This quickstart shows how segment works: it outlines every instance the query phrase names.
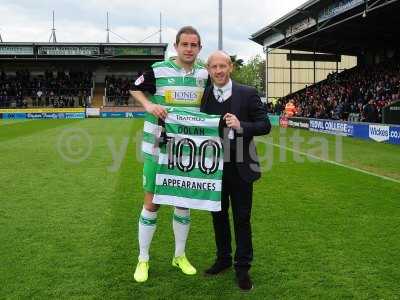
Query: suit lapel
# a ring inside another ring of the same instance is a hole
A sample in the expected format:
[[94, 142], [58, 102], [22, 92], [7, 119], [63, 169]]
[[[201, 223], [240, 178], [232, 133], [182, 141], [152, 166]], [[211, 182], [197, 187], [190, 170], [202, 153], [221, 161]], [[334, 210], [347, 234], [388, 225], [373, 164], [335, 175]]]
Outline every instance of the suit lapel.
[[240, 95], [240, 91], [238, 86], [232, 79], [232, 86], [231, 111], [234, 115], [239, 116], [240, 114], [240, 100], [241, 102]]

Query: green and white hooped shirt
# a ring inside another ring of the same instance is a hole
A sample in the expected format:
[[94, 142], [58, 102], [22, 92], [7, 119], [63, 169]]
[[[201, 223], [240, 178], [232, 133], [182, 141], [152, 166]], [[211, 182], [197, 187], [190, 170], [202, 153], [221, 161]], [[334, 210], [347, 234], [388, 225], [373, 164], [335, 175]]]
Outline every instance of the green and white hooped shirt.
[[165, 121], [165, 130], [166, 140], [160, 147], [155, 184], [153, 203], [167, 205], [212, 211], [221, 211], [221, 200], [223, 165], [223, 148], [219, 133], [220, 115], [212, 115], [179, 108], [169, 108], [167, 117]]
[[[206, 84], [208, 76], [208, 72], [202, 64], [195, 63], [191, 72], [187, 73], [182, 67], [178, 66], [172, 58], [168, 60], [154, 63], [151, 70], [145, 73], [136, 80], [134, 89], [152, 94], [150, 99], [152, 103], [158, 104], [167, 108], [174, 107], [178, 107], [193, 111], [199, 111], [199, 108]], [[149, 113], [146, 113], [143, 132], [142, 151], [145, 159], [152, 159], [156, 161], [159, 154], [159, 148], [156, 143], [161, 133], [161, 128], [158, 124], [158, 119]]]

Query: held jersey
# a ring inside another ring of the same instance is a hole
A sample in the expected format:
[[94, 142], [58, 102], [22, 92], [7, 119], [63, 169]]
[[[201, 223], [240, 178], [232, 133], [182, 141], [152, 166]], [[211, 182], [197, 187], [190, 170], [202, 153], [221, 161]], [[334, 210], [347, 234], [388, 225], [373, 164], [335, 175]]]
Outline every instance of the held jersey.
[[[162, 62], [158, 62], [152, 65], [152, 74], [154, 87], [148, 90], [153, 94], [150, 99], [152, 103], [158, 104], [167, 108], [172, 107], [181, 107], [189, 110], [198, 111], [208, 76], [207, 70], [201, 65], [196, 63], [193, 67], [192, 71], [188, 73], [181, 67], [176, 64], [174, 60], [170, 59]], [[156, 138], [159, 137], [160, 131], [157, 118], [147, 112], [144, 124], [144, 134], [142, 146], [142, 150], [145, 158], [149, 158], [157, 160], [159, 150], [155, 143]], [[146, 85], [146, 78], [143, 75], [135, 82], [135, 86]]]
[[220, 120], [220, 115], [210, 115], [203, 113], [177, 108], [170, 108], [165, 123], [165, 130], [166, 138], [163, 144], [160, 144], [160, 151], [158, 159], [158, 166], [157, 170], [153, 203], [158, 204], [166, 204], [181, 207], [191, 208], [212, 211], [221, 211], [221, 197], [223, 162], [223, 151], [218, 129]]

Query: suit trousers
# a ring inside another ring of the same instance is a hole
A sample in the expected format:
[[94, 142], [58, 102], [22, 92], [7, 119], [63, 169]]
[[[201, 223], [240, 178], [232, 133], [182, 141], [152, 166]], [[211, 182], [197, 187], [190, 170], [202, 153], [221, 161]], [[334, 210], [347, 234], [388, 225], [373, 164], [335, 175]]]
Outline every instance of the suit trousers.
[[234, 259], [234, 265], [236, 272], [247, 272], [250, 268], [253, 255], [251, 228], [250, 220], [251, 216], [253, 184], [245, 181], [240, 177], [235, 163], [229, 162], [224, 164], [224, 168], [222, 182], [222, 188], [221, 211], [217, 212], [212, 212], [213, 223], [217, 250], [217, 261], [232, 262], [231, 233], [229, 219], [229, 206], [231, 202], [232, 209], [236, 248]]

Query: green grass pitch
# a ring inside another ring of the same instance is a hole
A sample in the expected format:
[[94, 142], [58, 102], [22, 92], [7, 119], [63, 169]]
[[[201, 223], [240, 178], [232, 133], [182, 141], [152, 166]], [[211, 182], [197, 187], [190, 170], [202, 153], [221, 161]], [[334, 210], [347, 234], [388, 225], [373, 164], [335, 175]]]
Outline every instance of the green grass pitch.
[[[172, 208], [164, 206], [160, 210], [157, 228], [151, 250], [150, 273], [149, 280], [144, 284], [134, 283], [133, 274], [138, 254], [137, 225], [143, 195], [141, 187], [142, 165], [137, 157], [142, 120], [124, 119], [0, 121], [0, 299], [70, 299], [311, 299], [400, 299], [400, 147], [348, 138], [337, 141], [334, 136], [312, 133], [299, 130], [275, 128], [270, 136], [259, 138], [259, 156], [268, 158], [263, 163], [263, 177], [255, 184], [252, 215], [254, 254], [254, 261], [251, 272], [255, 287], [248, 295], [240, 292], [234, 282], [234, 273], [230, 272], [211, 278], [202, 276], [202, 271], [213, 262], [215, 250], [210, 213], [192, 210], [192, 223], [186, 254], [198, 270], [198, 274], [191, 277], [184, 275], [170, 265], [174, 249], [172, 227]], [[302, 152], [324, 157], [329, 160], [341, 159], [341, 166], [311, 159], [292, 151], [293, 147]], [[346, 166], [364, 170], [374, 174], [396, 179], [392, 181], [376, 176], [366, 174]], [[294, 134], [305, 139], [300, 145], [295, 145], [291, 139]]]

